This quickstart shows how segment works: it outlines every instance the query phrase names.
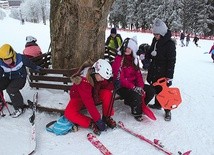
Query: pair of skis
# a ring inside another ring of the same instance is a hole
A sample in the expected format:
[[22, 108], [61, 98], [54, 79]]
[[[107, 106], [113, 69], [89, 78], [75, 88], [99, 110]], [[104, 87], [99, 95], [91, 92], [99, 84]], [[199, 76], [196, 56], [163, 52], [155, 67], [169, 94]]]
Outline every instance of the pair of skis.
[[27, 101], [29, 106], [32, 110], [33, 113], [32, 114], [29, 119], [29, 120], [31, 124], [31, 131], [30, 146], [30, 150], [28, 155], [32, 155], [35, 152], [36, 148], [36, 127], [35, 123], [36, 113], [36, 108], [38, 100], [38, 92], [36, 92], [33, 96], [33, 101], [29, 100]]
[[[128, 133], [132, 134], [133, 135], [150, 144], [167, 155], [173, 155], [173, 153], [172, 153], [164, 148], [164, 147], [160, 142], [159, 140], [155, 139], [153, 140], [155, 141], [152, 141], [146, 138], [142, 135], [138, 134], [131, 130], [125, 127], [123, 123], [120, 120], [118, 123], [118, 127], [127, 132]], [[88, 140], [104, 155], [112, 155], [112, 154], [104, 145], [101, 141], [99, 141], [95, 135], [91, 133], [90, 132], [87, 136]], [[181, 153], [179, 150], [178, 155], [190, 155], [191, 151], [191, 150], [184, 153]]]

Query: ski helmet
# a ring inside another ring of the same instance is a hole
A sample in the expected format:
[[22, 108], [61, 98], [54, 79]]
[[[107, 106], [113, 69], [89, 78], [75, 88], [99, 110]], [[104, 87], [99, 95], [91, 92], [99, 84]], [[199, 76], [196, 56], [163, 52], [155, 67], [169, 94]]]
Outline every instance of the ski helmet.
[[31, 36], [27, 36], [26, 39], [27, 44], [29, 42], [34, 42], [32, 41], [36, 42], [37, 40], [35, 37]]
[[13, 58], [15, 56], [15, 52], [12, 47], [8, 44], [4, 44], [0, 49], [0, 58], [2, 59], [6, 59]]
[[109, 62], [103, 59], [100, 59], [94, 63], [92, 67], [94, 67], [95, 71], [95, 73], [97, 73], [101, 75], [104, 79], [109, 79], [112, 75], [112, 68], [110, 64], [108, 63]]

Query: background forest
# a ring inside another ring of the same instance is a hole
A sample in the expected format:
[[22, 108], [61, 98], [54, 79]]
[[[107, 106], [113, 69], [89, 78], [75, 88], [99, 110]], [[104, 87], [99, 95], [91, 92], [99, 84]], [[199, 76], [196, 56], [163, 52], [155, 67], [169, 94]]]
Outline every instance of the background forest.
[[173, 31], [179, 31], [183, 30], [185, 32], [194, 34], [195, 33], [206, 35], [214, 35], [214, 0], [198, 0], [194, 1], [190, 0], [124, 0], [115, 0], [110, 13], [109, 18], [109, 22], [111, 26], [133, 29], [140, 29], [138, 28], [148, 29], [150, 28], [153, 20], [157, 17], [163, 20], [168, 24], [169, 28]]

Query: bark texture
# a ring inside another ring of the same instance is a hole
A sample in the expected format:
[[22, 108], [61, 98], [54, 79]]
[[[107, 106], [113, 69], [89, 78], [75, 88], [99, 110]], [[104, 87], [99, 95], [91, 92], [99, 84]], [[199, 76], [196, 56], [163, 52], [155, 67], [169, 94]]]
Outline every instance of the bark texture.
[[107, 24], [107, 17], [112, 4], [114, 0], [51, 0], [51, 11], [50, 24], [51, 44], [52, 58], [53, 68], [58, 69], [78, 67], [85, 61], [89, 58], [95, 61], [99, 58], [103, 57], [104, 50], [105, 36], [105, 32]]

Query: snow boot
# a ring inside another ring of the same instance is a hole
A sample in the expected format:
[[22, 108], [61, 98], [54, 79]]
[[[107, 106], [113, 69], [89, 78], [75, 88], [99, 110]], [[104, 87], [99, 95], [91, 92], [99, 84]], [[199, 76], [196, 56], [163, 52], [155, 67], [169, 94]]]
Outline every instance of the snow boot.
[[165, 111], [165, 118], [164, 116], [165, 121], [171, 121], [171, 111]]
[[11, 117], [16, 118], [20, 116], [24, 111], [24, 109], [20, 108], [16, 110], [11, 114]]
[[112, 129], [116, 127], [116, 122], [112, 119], [114, 118], [108, 117], [103, 116], [102, 119], [106, 124], [106, 125]]
[[137, 120], [139, 122], [143, 121], [143, 117], [141, 116], [136, 116], [134, 117], [136, 121]]
[[150, 104], [147, 106], [153, 109], [161, 110], [161, 106], [156, 104], [150, 105]]

